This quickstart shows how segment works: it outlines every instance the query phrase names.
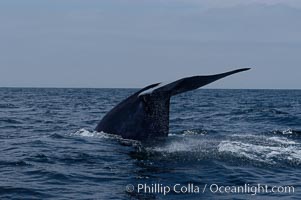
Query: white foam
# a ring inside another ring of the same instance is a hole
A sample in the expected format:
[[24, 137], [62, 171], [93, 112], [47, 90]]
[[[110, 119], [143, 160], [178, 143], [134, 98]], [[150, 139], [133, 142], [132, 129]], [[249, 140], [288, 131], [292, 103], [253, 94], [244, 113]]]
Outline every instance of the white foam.
[[74, 133], [69, 134], [72, 135], [84, 137], [90, 137], [105, 138], [113, 138], [117, 136], [109, 134], [102, 132], [92, 131], [92, 132], [83, 128], [79, 130]]
[[165, 146], [161, 146], [152, 148], [152, 151], [168, 153], [181, 152], [185, 152], [193, 150], [189, 148], [188, 149], [188, 145], [184, 143], [178, 142], [173, 142]]
[[271, 137], [267, 139], [273, 141], [274, 141], [274, 142], [282, 144], [286, 144], [290, 145], [299, 144], [295, 142], [295, 141], [287, 139], [288, 138], [278, 137]]
[[208, 133], [205, 131], [203, 131], [199, 132], [201, 131], [191, 130], [186, 130], [181, 134], [169, 133], [168, 136], [171, 137], [175, 136], [176, 137], [180, 137], [192, 135], [198, 135], [202, 136]]
[[[274, 164], [276, 159], [277, 160], [290, 160], [294, 159], [299, 161], [297, 162], [301, 162], [301, 151], [300, 147], [295, 145], [297, 143], [289, 142], [283, 142], [283, 139], [279, 140], [279, 138], [270, 138], [270, 139], [279, 143], [281, 143], [277, 146], [272, 146], [276, 144], [267, 145], [263, 145], [247, 143], [242, 142], [238, 141], [232, 141], [228, 140], [220, 142], [218, 146], [218, 151], [222, 153], [230, 153], [235, 155], [239, 157], [243, 157], [261, 162], [264, 162]], [[281, 145], [281, 144], [285, 143], [283, 144], [288, 144], [290, 145], [286, 146]]]
[[293, 134], [292, 128], [291, 130], [290, 128], [281, 132], [285, 135], [288, 135]]
[[83, 128], [73, 133], [69, 134], [72, 136], [89, 137], [93, 137], [103, 139], [107, 139], [116, 140], [120, 142], [121, 144], [125, 145], [134, 146], [136, 145], [140, 145], [140, 142], [135, 140], [128, 139], [124, 139], [120, 136], [119, 135], [109, 134], [104, 132], [90, 131]]
[[181, 137], [174, 137], [173, 139], [166, 142], [165, 143], [150, 147], [146, 148], [148, 151], [164, 153], [171, 153], [169, 154], [178, 153], [197, 153], [194, 155], [202, 155], [209, 151], [212, 151], [216, 146], [216, 145], [211, 143], [215, 142], [204, 138], [184, 137], [182, 136], [185, 136], [181, 134], [182, 135], [176, 135]]
[[281, 144], [285, 144], [289, 145], [300, 144], [296, 142], [285, 137], [279, 137], [277, 136], [269, 137], [265, 135], [260, 135], [242, 134], [235, 134], [231, 137], [242, 139], [245, 139], [257, 141], [263, 142], [265, 141], [269, 143], [272, 142]]
[[184, 135], [205, 135], [206, 133], [206, 131], [198, 132], [199, 131], [189, 130], [185, 130], [183, 134]]
[[[144, 148], [148, 151], [155, 152], [159, 152], [163, 155], [178, 153], [194, 153], [193, 156], [199, 156], [206, 155], [216, 156], [216, 152], [221, 155], [228, 154], [234, 157], [245, 158], [254, 161], [271, 164], [276, 164], [280, 162], [293, 162], [301, 165], [301, 148], [300, 143], [297, 142], [285, 137], [276, 136], [270, 137], [261, 135], [241, 134], [236, 134], [227, 139], [216, 139], [204, 137], [201, 138], [197, 137], [190, 137], [186, 135], [203, 135], [187, 129], [183, 134], [169, 134], [170, 138], [167, 142], [153, 146]], [[109, 134], [102, 132], [90, 131], [85, 129], [81, 129], [70, 135], [85, 137], [92, 137], [108, 139], [115, 139], [119, 140], [124, 144], [134, 145], [140, 142], [123, 139], [119, 136]]]

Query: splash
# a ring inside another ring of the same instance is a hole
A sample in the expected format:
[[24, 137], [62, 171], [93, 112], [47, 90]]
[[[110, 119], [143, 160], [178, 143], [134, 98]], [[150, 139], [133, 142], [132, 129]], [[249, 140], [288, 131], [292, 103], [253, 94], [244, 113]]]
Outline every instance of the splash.
[[118, 142], [122, 145], [127, 146], [134, 146], [132, 147], [140, 146], [141, 144], [139, 141], [127, 139], [123, 139], [122, 137], [118, 135], [110, 134], [104, 132], [90, 131], [83, 128], [75, 132], [70, 134], [70, 136], [77, 136], [84, 137], [95, 138], [107, 140], [114, 140]]
[[283, 131], [282, 132], [283, 135], [289, 135], [293, 134], [293, 130], [289, 128], [290, 129], [287, 129]]
[[144, 148], [150, 154], [154, 153], [157, 157], [156, 159], [180, 160], [184, 161], [188, 159], [197, 161], [205, 159], [214, 160], [230, 161], [241, 162], [241, 164], [251, 163], [255, 165], [259, 164], [270, 165], [286, 165], [301, 166], [301, 143], [295, 140], [293, 140], [284, 136], [266, 135], [246, 134], [245, 133], [232, 135], [223, 137], [216, 137], [206, 134], [186, 134], [186, 130], [184, 134], [172, 134], [164, 143], [160, 143]]
[[[248, 159], [252, 161], [265, 163], [270, 164], [279, 164], [284, 162], [289, 163], [296, 165], [301, 165], [301, 150], [300, 143], [294, 141], [284, 137], [277, 137], [273, 136], [273, 137], [250, 135], [249, 136], [245, 135], [239, 135], [241, 136], [236, 135], [235, 141], [231, 140], [227, 140], [221, 141], [219, 145], [218, 144], [218, 149], [219, 153], [227, 154], [231, 156], [240, 158], [244, 158]], [[248, 138], [246, 141], [246, 136]]]
[[83, 128], [75, 132], [70, 134], [72, 136], [90, 137], [101, 138], [106, 139], [110, 139], [118, 137], [118, 136], [110, 134], [108, 134], [104, 132], [90, 131]]
[[184, 131], [180, 134], [169, 134], [168, 138], [162, 142], [151, 143], [151, 145], [147, 145], [138, 141], [132, 140], [124, 139], [117, 135], [108, 134], [103, 132], [90, 131], [83, 128], [69, 135], [73, 136], [90, 137], [113, 140], [114, 140], [125, 146], [140, 147], [135, 149], [139, 152], [145, 152], [152, 155], [155, 154], [160, 159], [164, 158], [169, 159], [186, 160], [189, 154], [190, 160], [214, 159], [221, 160], [238, 159], [243, 161], [248, 160], [255, 163], [262, 163], [274, 165], [285, 163], [301, 166], [301, 143], [298, 142], [284, 136], [244, 134], [236, 134], [225, 137], [212, 137], [204, 132], [189, 130]]

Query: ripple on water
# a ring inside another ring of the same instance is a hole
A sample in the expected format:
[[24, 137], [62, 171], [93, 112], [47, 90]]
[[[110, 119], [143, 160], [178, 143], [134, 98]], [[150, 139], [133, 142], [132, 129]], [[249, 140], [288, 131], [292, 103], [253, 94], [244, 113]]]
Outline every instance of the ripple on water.
[[[169, 184], [194, 182], [200, 184], [215, 183], [239, 185], [246, 182], [282, 185], [293, 185], [300, 188], [301, 164], [300, 115], [301, 91], [226, 90], [200, 90], [173, 97], [170, 110], [170, 133], [168, 138], [161, 140], [153, 140], [149, 142], [140, 142], [122, 139], [121, 137], [93, 130], [99, 119], [120, 101], [137, 90], [111, 89], [19, 89], [0, 89], [0, 172], [0, 199], [157, 199], [162, 199], [157, 195], [140, 195], [136, 193], [129, 195], [123, 190], [126, 185], [143, 182], [152, 184], [156, 182]], [[249, 195], [217, 195], [203, 194], [204, 199], [249, 199]], [[258, 199], [268, 199], [268, 197], [300, 197], [300, 190], [293, 195], [257, 195]], [[199, 198], [200, 196], [170, 195], [167, 199]]]

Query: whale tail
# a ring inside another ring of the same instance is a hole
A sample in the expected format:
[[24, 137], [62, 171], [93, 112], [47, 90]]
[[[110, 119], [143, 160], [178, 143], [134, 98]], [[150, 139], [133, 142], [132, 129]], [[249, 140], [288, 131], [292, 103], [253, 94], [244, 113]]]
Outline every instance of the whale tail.
[[141, 90], [138, 96], [151, 95], [166, 95], [170, 97], [185, 92], [196, 89], [211, 83], [215, 81], [233, 74], [248, 70], [251, 68], [241, 68], [243, 69], [239, 69], [219, 74], [202, 76], [194, 76], [180, 79], [176, 81], [170, 83], [164, 84], [163, 83], [157, 84], [152, 85], [152, 87], [149, 86]]
[[150, 85], [138, 91], [121, 102], [105, 115], [101, 121], [100, 121], [95, 130], [120, 135], [124, 138], [128, 139], [145, 140], [156, 137], [163, 137], [168, 135], [169, 129], [169, 121], [170, 99], [172, 96], [198, 88], [225, 77], [236, 73], [248, 70], [250, 68], [244, 68], [220, 74], [205, 76], [194, 76], [181, 79], [167, 84], [157, 83]]

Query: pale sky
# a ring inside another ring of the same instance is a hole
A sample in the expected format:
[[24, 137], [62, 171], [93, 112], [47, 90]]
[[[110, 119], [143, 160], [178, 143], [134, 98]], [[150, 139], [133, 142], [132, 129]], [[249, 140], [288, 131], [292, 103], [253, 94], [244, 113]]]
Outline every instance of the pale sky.
[[149, 84], [161, 81], [165, 82], [192, 75], [202, 75], [213, 74], [243, 67], [252, 67], [251, 71], [241, 73], [209, 85], [207, 88], [257, 88], [280, 89], [301, 89], [301, 0], [295, 0], [114, 0], [0, 0], [0, 87], [89, 87], [104, 88], [111, 87], [124, 88], [143, 87]]

